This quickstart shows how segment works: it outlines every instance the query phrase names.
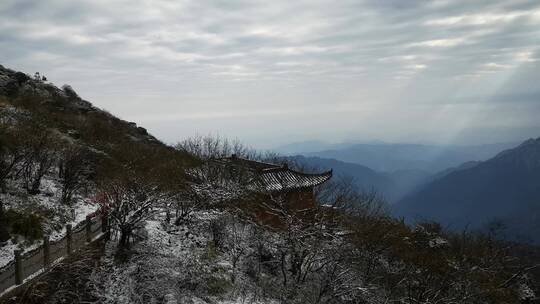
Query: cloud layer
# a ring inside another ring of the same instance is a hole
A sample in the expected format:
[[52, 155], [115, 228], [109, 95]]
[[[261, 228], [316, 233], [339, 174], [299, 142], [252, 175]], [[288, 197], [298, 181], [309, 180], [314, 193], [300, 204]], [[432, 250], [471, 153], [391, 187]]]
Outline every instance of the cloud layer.
[[172, 142], [195, 133], [218, 132], [227, 136], [236, 136], [259, 147], [305, 139], [348, 140], [352, 139], [426, 142], [501, 141], [540, 135], [540, 47], [540, 4], [536, 1], [402, 1], [398, 0], [334, 1], [311, 0], [293, 1], [197, 1], [173, 0], [111, 1], [47, 1], [5, 0], [0, 3], [0, 60], [3, 65], [28, 72], [40, 71], [56, 84], [71, 83], [84, 98], [125, 118], [143, 124], [165, 141]]

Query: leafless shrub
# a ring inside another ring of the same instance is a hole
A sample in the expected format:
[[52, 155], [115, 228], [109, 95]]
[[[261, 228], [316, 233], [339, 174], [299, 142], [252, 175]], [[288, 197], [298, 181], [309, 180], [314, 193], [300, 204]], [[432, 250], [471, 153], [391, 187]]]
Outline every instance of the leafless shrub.
[[256, 158], [258, 152], [242, 144], [238, 139], [232, 140], [218, 136], [207, 135], [209, 136], [195, 136], [184, 140], [178, 143], [175, 147], [178, 149], [205, 160], [219, 158], [227, 157], [233, 154], [243, 158], [252, 159]]
[[5, 192], [5, 186], [6, 179], [11, 178], [16, 172], [17, 167], [24, 159], [27, 152], [23, 149], [21, 133], [18, 128], [12, 126], [8, 123], [2, 120], [0, 123], [0, 191]]
[[101, 210], [108, 213], [113, 228], [117, 229], [120, 233], [119, 247], [129, 247], [132, 236], [135, 229], [140, 227], [146, 220], [152, 216], [158, 206], [167, 198], [167, 194], [159, 190], [155, 185], [146, 183], [146, 181], [135, 178], [128, 178], [124, 179], [111, 180], [100, 186], [100, 190], [93, 201], [99, 205]]
[[211, 240], [213, 244], [216, 249], [221, 249], [224, 247], [225, 241], [226, 232], [225, 228], [226, 226], [226, 219], [223, 217], [219, 217], [219, 218], [211, 220], [209, 226], [211, 236]]
[[370, 191], [361, 191], [356, 187], [353, 179], [346, 177], [339, 177], [328, 182], [316, 189], [315, 194], [319, 202], [323, 205], [333, 209], [338, 210], [343, 214], [350, 216], [369, 218], [379, 217], [388, 215], [388, 210], [387, 205], [383, 198], [374, 189]]
[[169, 210], [173, 209], [175, 214], [175, 225], [179, 225], [187, 221], [194, 212], [202, 209], [209, 204], [209, 198], [205, 196], [201, 193], [197, 191], [190, 187], [189, 187], [184, 191], [180, 192], [173, 196], [170, 201], [167, 205], [167, 212], [171, 212]]
[[223, 246], [230, 261], [232, 266], [231, 280], [233, 284], [236, 279], [238, 269], [238, 265], [241, 260], [249, 253], [250, 249], [250, 241], [251, 226], [241, 221], [237, 218], [233, 216], [228, 216], [226, 219], [226, 227], [225, 225], [226, 232], [225, 245]]
[[208, 135], [204, 136], [199, 135], [182, 140], [175, 145], [177, 149], [188, 153], [204, 160], [224, 158], [234, 155], [240, 158], [254, 160], [267, 161], [271, 162], [275, 161], [279, 163], [283, 161], [282, 157], [278, 154], [270, 151], [260, 152], [244, 144], [238, 139], [230, 139], [216, 135]]
[[61, 150], [60, 153], [58, 168], [59, 166], [59, 172], [60, 182], [62, 186], [60, 202], [64, 204], [70, 204], [74, 194], [84, 186], [90, 172], [90, 167], [91, 153], [86, 148], [71, 144]]
[[25, 155], [20, 172], [23, 180], [24, 186], [27, 190], [29, 194], [38, 194], [42, 178], [48, 173], [49, 173], [56, 161], [57, 153], [57, 139], [51, 131], [41, 126], [36, 124], [27, 129], [26, 140], [24, 143], [24, 147], [26, 150]]
[[2, 244], [10, 239], [10, 235], [8, 229], [8, 224], [6, 216], [4, 210], [4, 206], [2, 201], [0, 198], [0, 246], [1, 248]]

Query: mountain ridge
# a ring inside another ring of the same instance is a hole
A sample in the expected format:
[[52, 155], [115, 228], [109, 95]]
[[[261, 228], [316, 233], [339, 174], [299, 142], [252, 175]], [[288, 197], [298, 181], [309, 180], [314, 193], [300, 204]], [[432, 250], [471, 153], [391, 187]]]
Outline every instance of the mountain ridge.
[[436, 220], [454, 226], [459, 230], [469, 225], [479, 228], [494, 220], [501, 220], [510, 223], [515, 222], [515, 218], [523, 218], [520, 225], [513, 224], [508, 227], [509, 234], [522, 235], [536, 241], [540, 241], [539, 237], [526, 229], [534, 228], [534, 216], [540, 212], [540, 186], [538, 182], [540, 178], [540, 138], [528, 140], [514, 148], [503, 151], [490, 159], [476, 164], [468, 168], [453, 171], [425, 185], [420, 189], [401, 200], [394, 206], [396, 214], [404, 216], [410, 220], [417, 218], [424, 218]]
[[339, 149], [327, 150], [315, 152], [303, 153], [306, 156], [317, 156], [325, 158], [331, 158], [347, 162], [359, 164], [366, 166], [380, 172], [391, 172], [401, 170], [418, 170], [427, 171], [433, 174], [449, 168], [458, 166], [469, 161], [480, 161], [488, 159], [494, 156], [501, 151], [517, 145], [513, 143], [498, 143], [496, 144], [461, 146], [426, 145], [420, 144], [353, 144]]

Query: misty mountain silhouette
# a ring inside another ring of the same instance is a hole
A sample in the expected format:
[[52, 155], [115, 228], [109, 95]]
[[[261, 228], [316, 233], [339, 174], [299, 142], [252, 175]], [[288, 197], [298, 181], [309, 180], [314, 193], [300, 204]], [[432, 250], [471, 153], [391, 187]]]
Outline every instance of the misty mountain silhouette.
[[313, 149], [317, 147], [327, 149], [314, 152], [296, 153], [308, 156], [315, 156], [323, 158], [334, 159], [350, 163], [360, 164], [379, 172], [391, 172], [405, 170], [425, 171], [434, 174], [448, 168], [456, 167], [463, 163], [471, 161], [484, 161], [494, 156], [501, 151], [515, 146], [517, 143], [502, 143], [464, 146], [460, 145], [430, 145], [399, 143], [373, 143], [351, 144], [338, 144], [333, 146], [317, 145], [312, 143], [309, 145], [295, 145], [294, 149], [307, 148]]
[[286, 157], [286, 159], [310, 168], [323, 169], [332, 169], [336, 178], [350, 178], [359, 191], [375, 191], [389, 203], [392, 204], [417, 187], [431, 180], [431, 175], [427, 172], [419, 170], [401, 170], [390, 173], [378, 172], [368, 167], [353, 163], [344, 162], [339, 160], [312, 156], [310, 157], [298, 155]]
[[503, 151], [487, 161], [465, 164], [459, 168], [446, 172], [425, 185], [415, 192], [407, 196], [394, 205], [394, 211], [396, 215], [403, 216], [409, 220], [430, 219], [437, 220], [455, 229], [461, 229], [469, 225], [474, 228], [480, 228], [487, 223], [495, 219], [503, 222], [507, 227], [506, 236], [512, 238], [528, 239], [540, 242], [540, 138], [528, 140], [515, 148]]

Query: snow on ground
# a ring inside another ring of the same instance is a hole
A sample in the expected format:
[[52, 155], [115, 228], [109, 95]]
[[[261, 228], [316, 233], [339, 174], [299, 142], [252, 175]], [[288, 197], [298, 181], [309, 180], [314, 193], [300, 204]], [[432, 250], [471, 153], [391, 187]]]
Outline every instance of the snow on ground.
[[448, 245], [448, 241], [439, 236], [435, 236], [435, 237], [429, 240], [429, 247], [434, 248], [439, 248]]
[[108, 286], [101, 296], [104, 303], [131, 303], [140, 291], [137, 287], [137, 279], [150, 275], [158, 277], [164, 282], [163, 286], [145, 286], [150, 292], [157, 288], [164, 288], [163, 296], [167, 298], [167, 303], [178, 303], [173, 301], [176, 297], [173, 290], [168, 290], [167, 286], [173, 277], [178, 277], [182, 275], [180, 265], [188, 262], [197, 260], [197, 256], [203, 253], [208, 241], [207, 237], [199, 230], [200, 226], [169, 226], [162, 221], [163, 217], [158, 214], [155, 219], [147, 220], [142, 231], [138, 231], [138, 235], [144, 235], [144, 239], [132, 246], [133, 253], [130, 260], [126, 262], [118, 262], [116, 255], [117, 245], [113, 236], [113, 240], [107, 244], [106, 251], [101, 269], [95, 275], [97, 280]]
[[[235, 294], [236, 284], [231, 283], [232, 266], [226, 254], [218, 253], [211, 244], [210, 222], [225, 214], [218, 211], [198, 211], [193, 216], [193, 220], [186, 224], [178, 226], [167, 224], [163, 214], [158, 214], [152, 219], [146, 221], [142, 230], [137, 233], [143, 238], [132, 245], [130, 254], [127, 260], [119, 261], [115, 239], [108, 243], [105, 256], [102, 260], [102, 267], [96, 271], [94, 279], [105, 287], [98, 290], [103, 303], [148, 303], [154, 301], [162, 303], [221, 303], [225, 304], [246, 303], [246, 296]], [[248, 303], [263, 303], [249, 300]], [[237, 283], [243, 279], [238, 276]]]
[[159, 219], [147, 220], [145, 227], [145, 231], [147, 238], [143, 244], [152, 248], [158, 249], [160, 254], [168, 255], [176, 257], [187, 257], [193, 254], [193, 250], [199, 250], [207, 245], [209, 238], [204, 224], [220, 215], [218, 212], [203, 212], [195, 214], [194, 222], [199, 224], [183, 225], [178, 226], [165, 224]]
[[11, 261], [14, 259], [14, 250], [18, 249], [18, 244], [13, 244], [11, 240], [9, 240], [6, 245], [0, 248], [0, 268], [6, 265]]
[[[49, 234], [50, 239], [54, 241], [60, 239], [65, 236], [66, 232], [65, 225], [70, 224], [75, 225], [85, 220], [86, 216], [96, 211], [98, 206], [90, 203], [88, 199], [78, 196], [75, 197], [72, 206], [68, 206], [60, 204], [60, 185], [56, 179], [47, 176], [42, 180], [41, 189], [41, 193], [37, 195], [29, 195], [17, 184], [13, 182], [9, 185], [10, 190], [5, 194], [0, 194], [0, 198], [4, 204], [5, 211], [12, 209], [22, 212], [36, 212], [47, 213], [47, 217], [43, 224], [43, 228], [46, 234]], [[41, 240], [28, 241], [21, 236], [17, 236], [17, 245], [11, 240], [4, 246], [0, 247], [0, 267], [4, 266], [14, 259], [14, 249], [23, 249], [27, 251], [34, 249], [40, 246], [42, 242]]]

